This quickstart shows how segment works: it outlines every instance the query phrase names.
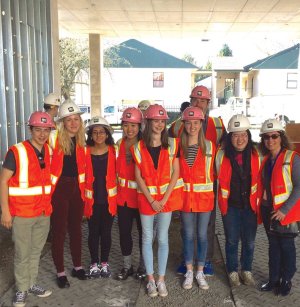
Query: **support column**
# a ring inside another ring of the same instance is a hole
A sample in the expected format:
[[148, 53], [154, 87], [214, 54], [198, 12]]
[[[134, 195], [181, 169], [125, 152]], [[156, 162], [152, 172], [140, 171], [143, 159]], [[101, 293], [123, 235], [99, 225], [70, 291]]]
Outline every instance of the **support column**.
[[100, 34], [89, 34], [89, 48], [90, 70], [90, 84], [91, 106], [91, 116], [98, 116], [102, 114], [101, 97], [101, 57], [100, 38]]

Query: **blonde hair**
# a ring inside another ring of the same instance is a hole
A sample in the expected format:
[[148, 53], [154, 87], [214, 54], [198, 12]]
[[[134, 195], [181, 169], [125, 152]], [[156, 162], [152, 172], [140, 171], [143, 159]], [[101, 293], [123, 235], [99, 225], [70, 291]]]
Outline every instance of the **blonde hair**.
[[[180, 137], [181, 141], [180, 145], [183, 151], [184, 157], [187, 158], [188, 152], [188, 135], [186, 131], [185, 126]], [[203, 155], [206, 155], [206, 146], [205, 139], [202, 127], [201, 128], [198, 134], [198, 145]]]
[[[63, 120], [62, 120], [57, 124], [58, 136], [58, 141], [59, 149], [63, 151], [64, 155], [71, 155], [71, 154], [74, 149], [74, 145], [66, 129], [65, 128]], [[75, 136], [76, 140], [76, 144], [81, 147], [85, 147], [85, 133], [84, 124], [81, 117], [80, 116], [80, 120], [81, 124], [79, 130]]]

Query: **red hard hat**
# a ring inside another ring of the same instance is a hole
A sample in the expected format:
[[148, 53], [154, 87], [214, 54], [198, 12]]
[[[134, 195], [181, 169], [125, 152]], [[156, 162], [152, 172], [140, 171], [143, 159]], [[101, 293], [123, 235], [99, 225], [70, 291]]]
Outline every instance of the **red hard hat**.
[[31, 114], [28, 121], [28, 126], [42, 127], [49, 128], [55, 128], [55, 126], [50, 115], [48, 113], [40, 111], [36, 111]]
[[200, 108], [196, 107], [189, 107], [185, 109], [182, 115], [182, 119], [183, 121], [188, 120], [204, 120], [204, 117], [203, 112]]
[[210, 100], [211, 98], [209, 90], [204, 86], [200, 85], [202, 86], [197, 86], [193, 89], [191, 93], [190, 98], [200, 98]]
[[140, 124], [142, 121], [142, 112], [138, 109], [134, 107], [128, 107], [130, 108], [126, 108], [123, 113], [121, 119], [121, 121], [127, 122]]
[[169, 118], [166, 111], [161, 105], [155, 104], [154, 105], [150, 105], [147, 110], [146, 110], [144, 115], [145, 119], [160, 119], [165, 120], [169, 119]]

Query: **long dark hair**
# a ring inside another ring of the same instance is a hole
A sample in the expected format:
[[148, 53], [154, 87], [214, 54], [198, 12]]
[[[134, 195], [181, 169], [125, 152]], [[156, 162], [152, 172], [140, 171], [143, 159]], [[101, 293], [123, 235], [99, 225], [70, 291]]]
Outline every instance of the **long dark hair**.
[[[287, 135], [282, 131], [278, 131], [279, 135], [280, 133], [281, 143], [281, 147], [282, 149], [293, 150], [294, 148], [294, 146], [290, 141]], [[259, 144], [259, 148], [263, 156], [267, 155], [271, 152], [266, 148], [263, 138], [263, 136], [262, 134], [261, 139]]]
[[[231, 138], [233, 133], [231, 132], [227, 134], [222, 143], [222, 148], [226, 157], [229, 158], [233, 157], [235, 152], [236, 152], [232, 144]], [[247, 130], [246, 130], [248, 137], [248, 142], [244, 150], [245, 151], [252, 151], [254, 146], [256, 143], [253, 142], [251, 133], [249, 129]]]
[[[86, 144], [89, 146], [94, 146], [95, 144], [95, 143], [92, 138], [93, 128], [96, 126], [92, 126], [88, 131], [87, 133], [87, 137]], [[105, 144], [108, 145], [114, 145], [114, 140], [110, 132], [105, 126], [100, 126], [103, 127], [105, 131], [107, 136], [108, 136], [105, 141]]]
[[[146, 121], [145, 128], [142, 134], [142, 138], [145, 143], [146, 146], [148, 147], [152, 147], [151, 140], [152, 129], [151, 126], [152, 119], [147, 119]], [[163, 131], [161, 133], [161, 144], [162, 148], [167, 149], [169, 145], [168, 142], [168, 134], [166, 126], [166, 120], [165, 122], [165, 127]]]

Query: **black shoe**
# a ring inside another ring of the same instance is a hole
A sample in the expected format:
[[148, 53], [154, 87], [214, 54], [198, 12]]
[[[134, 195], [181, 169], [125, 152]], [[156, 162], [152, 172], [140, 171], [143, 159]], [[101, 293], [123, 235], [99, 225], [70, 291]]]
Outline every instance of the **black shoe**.
[[73, 267], [71, 274], [72, 277], [75, 277], [79, 279], [80, 280], [86, 280], [87, 278], [85, 270], [83, 269], [75, 270]]
[[280, 294], [283, 296], [287, 296], [290, 292], [292, 285], [291, 281], [282, 281], [280, 285]]
[[57, 277], [57, 284], [59, 288], [69, 288], [70, 286], [70, 284], [66, 276], [59, 276], [61, 277]]
[[120, 280], [125, 280], [134, 273], [133, 267], [132, 265], [129, 269], [125, 268], [122, 268], [121, 272], [118, 274], [117, 279]]
[[268, 282], [261, 285], [260, 290], [261, 291], [267, 292], [278, 289], [280, 287], [280, 283], [279, 281], [275, 282], [269, 281]]
[[145, 268], [141, 267], [138, 267], [138, 268], [135, 275], [136, 279], [139, 279], [140, 280], [145, 278], [146, 276], [146, 272]]

